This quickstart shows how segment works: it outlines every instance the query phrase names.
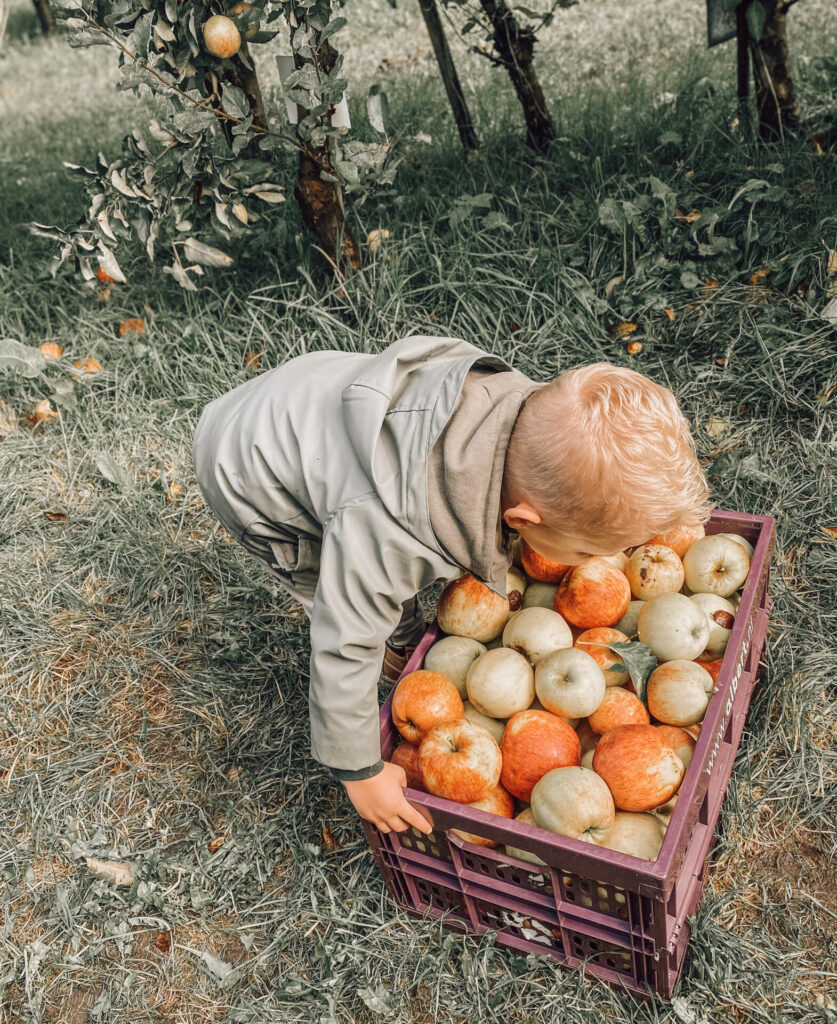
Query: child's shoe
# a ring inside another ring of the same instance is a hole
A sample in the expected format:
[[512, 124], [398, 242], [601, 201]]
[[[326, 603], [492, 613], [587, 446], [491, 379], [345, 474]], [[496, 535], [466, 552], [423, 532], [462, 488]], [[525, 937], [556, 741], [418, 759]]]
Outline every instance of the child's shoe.
[[399, 647], [393, 646], [386, 642], [379, 685], [392, 686], [396, 683], [416, 649], [416, 645], [407, 645]]

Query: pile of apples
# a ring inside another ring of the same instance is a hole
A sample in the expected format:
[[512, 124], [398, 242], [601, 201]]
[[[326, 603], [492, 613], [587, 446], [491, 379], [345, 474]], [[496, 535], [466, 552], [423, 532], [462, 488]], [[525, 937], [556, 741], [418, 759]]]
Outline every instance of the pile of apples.
[[[469, 573], [447, 584], [440, 598], [436, 618], [445, 635], [428, 650], [423, 667], [402, 677], [393, 694], [391, 719], [403, 738], [389, 759], [405, 768], [409, 786], [483, 810], [647, 860], [656, 860], [720, 670], [754, 549], [744, 537], [726, 533], [707, 536], [701, 526], [652, 537], [646, 544], [609, 557], [591, 557], [573, 568], [547, 560], [518, 537], [507, 579], [508, 598], [501, 598]], [[465, 840], [484, 847], [498, 845], [484, 837], [454, 829]], [[541, 864], [535, 854], [506, 845], [507, 854]]]

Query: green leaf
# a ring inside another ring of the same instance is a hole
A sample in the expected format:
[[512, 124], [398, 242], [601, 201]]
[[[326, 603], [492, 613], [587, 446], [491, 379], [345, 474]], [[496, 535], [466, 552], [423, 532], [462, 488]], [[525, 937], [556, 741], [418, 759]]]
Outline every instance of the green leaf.
[[609, 198], [600, 204], [598, 210], [600, 223], [615, 233], [620, 235], [623, 233], [627, 223], [623, 210], [615, 200]]
[[250, 112], [249, 102], [245, 93], [242, 89], [234, 85], [226, 84], [223, 87], [222, 98], [222, 107], [225, 112], [235, 117], [243, 118], [247, 116]]
[[688, 289], [693, 290], [699, 287], [701, 284], [700, 278], [694, 273], [690, 271], [685, 271], [681, 273], [680, 282], [682, 287]]
[[13, 339], [0, 339], [0, 371], [7, 370], [14, 370], [26, 378], [35, 378], [45, 369], [46, 361], [38, 348], [27, 346]]
[[367, 100], [367, 112], [370, 123], [375, 130], [385, 135], [388, 135], [389, 111], [388, 99], [385, 92], [381, 91], [380, 86], [376, 85], [371, 86]]
[[650, 675], [657, 667], [657, 658], [651, 648], [638, 641], [620, 641], [607, 643], [599, 642], [621, 656], [626, 668], [630, 674], [637, 695], [642, 702], [647, 704], [646, 695], [647, 682]]
[[761, 39], [763, 31], [767, 18], [767, 13], [763, 5], [757, 0], [755, 0], [746, 7], [745, 14], [748, 31], [751, 38], [757, 42]]
[[320, 42], [327, 39], [331, 36], [340, 31], [347, 23], [347, 18], [343, 17], [336, 17], [329, 22], [323, 30], [320, 37]]
[[218, 267], [227, 267], [233, 264], [233, 258], [221, 250], [190, 237], [182, 243], [184, 257], [189, 261], [207, 266]]
[[357, 993], [371, 1011], [388, 1016], [393, 1015], [395, 1008], [391, 997], [391, 993], [380, 985], [375, 988], [362, 988], [357, 990]]
[[95, 464], [101, 475], [109, 482], [115, 485], [123, 492], [126, 488], [127, 480], [121, 469], [118, 466], [113, 458], [109, 453], [104, 452], [98, 454], [95, 458]]

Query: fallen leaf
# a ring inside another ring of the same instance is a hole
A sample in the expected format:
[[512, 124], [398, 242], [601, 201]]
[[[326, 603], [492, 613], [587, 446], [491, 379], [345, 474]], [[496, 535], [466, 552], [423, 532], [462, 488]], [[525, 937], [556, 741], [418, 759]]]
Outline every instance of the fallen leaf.
[[372, 229], [367, 236], [367, 244], [372, 252], [376, 252], [380, 249], [383, 239], [390, 237], [390, 232], [386, 229]]
[[41, 422], [48, 422], [57, 419], [59, 415], [58, 411], [52, 408], [52, 405], [49, 399], [45, 399], [37, 403], [29, 417], [29, 423], [33, 426]]
[[327, 825], [323, 825], [322, 828], [323, 847], [326, 851], [330, 851], [340, 848], [340, 845], [336, 840]]
[[85, 359], [74, 361], [73, 366], [82, 372], [74, 376], [82, 376], [86, 374], [93, 374], [102, 370], [101, 364], [94, 357], [86, 357]]
[[182, 495], [183, 489], [179, 483], [172, 481], [169, 485], [167, 492], [167, 499], [170, 504], [174, 502], [178, 496]]
[[40, 349], [41, 354], [46, 360], [60, 358], [63, 353], [63, 348], [56, 343], [46, 342], [40, 345]]
[[827, 263], [826, 271], [828, 276], [833, 276], [837, 275], [837, 250], [828, 250]]
[[516, 321], [511, 321], [510, 326], [510, 330], [512, 334], [514, 334], [520, 331], [520, 325], [515, 322]]
[[111, 289], [109, 285], [104, 285], [99, 288], [97, 292], [97, 301], [102, 302], [106, 302], [109, 298], [111, 293]]
[[707, 279], [701, 291], [701, 295], [703, 298], [707, 298], [711, 295], [713, 290], [719, 286], [719, 282], [714, 279]]
[[146, 325], [144, 320], [140, 318], [128, 318], [121, 323], [119, 327], [119, 332], [120, 336], [124, 336], [126, 333], [133, 332], [140, 334], [144, 331]]
[[67, 513], [59, 510], [49, 510], [43, 512], [47, 520], [54, 522], [65, 522], [69, 519]]
[[771, 274], [771, 268], [763, 268], [754, 272], [747, 280], [747, 284], [753, 286], [757, 286], [764, 283], [763, 279]]
[[214, 853], [225, 843], [227, 837], [226, 835], [222, 835], [211, 841], [207, 845], [209, 852]]
[[815, 152], [817, 156], [824, 156], [824, 150], [822, 146], [822, 136], [816, 134], [812, 136], [812, 144]]
[[673, 308], [667, 308], [664, 310], [670, 321], [673, 321], [675, 318], [675, 312]]
[[676, 211], [675, 218], [689, 224], [693, 223], [702, 217], [702, 212], [692, 209], [689, 213], [684, 214], [679, 210]]
[[435, 314], [432, 314], [432, 313], [428, 315], [428, 319], [430, 323], [434, 323], [436, 322], [436, 318]]
[[98, 281], [105, 283], [112, 283], [116, 280], [101, 266], [99, 266], [97, 272], [97, 277]]
[[837, 386], [837, 382], [832, 382], [828, 387], [823, 389], [819, 396], [820, 402], [824, 404], [828, 402], [832, 394]]
[[605, 286], [604, 294], [606, 298], [609, 297], [613, 289], [619, 284], [623, 282], [624, 278], [622, 275], [617, 275], [609, 280]]
[[245, 353], [244, 358], [245, 368], [255, 371], [259, 370], [261, 363], [261, 353], [254, 351], [249, 351]]
[[832, 527], [821, 527], [822, 531], [827, 535], [833, 539], [837, 540], [837, 525]]
[[96, 876], [110, 881], [119, 886], [129, 886], [133, 884], [134, 877], [131, 865], [125, 862], [109, 861], [104, 861], [94, 858], [86, 857], [86, 863], [90, 871]]
[[159, 931], [156, 936], [154, 945], [157, 950], [161, 952], [169, 952], [171, 945], [171, 931]]
[[642, 350], [643, 347], [641, 342], [634, 341], [629, 343], [626, 347], [628, 354], [633, 355], [639, 354]]
[[611, 330], [618, 338], [623, 339], [629, 337], [636, 332], [638, 325], [634, 322], [628, 321], [624, 321], [616, 324]]
[[716, 358], [716, 361], [715, 359], [716, 364], [720, 366], [724, 366], [726, 363], [726, 359], [724, 358]]
[[713, 439], [719, 437], [727, 430], [729, 425], [727, 421], [720, 417], [712, 416], [706, 421], [705, 428], [707, 434]]

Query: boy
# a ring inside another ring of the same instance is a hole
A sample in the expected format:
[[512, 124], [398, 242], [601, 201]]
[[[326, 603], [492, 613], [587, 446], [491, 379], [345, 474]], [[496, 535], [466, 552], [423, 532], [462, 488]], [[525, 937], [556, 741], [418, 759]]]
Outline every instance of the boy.
[[672, 394], [636, 372], [602, 363], [570, 370], [547, 385], [534, 382], [502, 360], [456, 338], [409, 336], [374, 355], [327, 351], [302, 355], [243, 384], [206, 406], [193, 439], [195, 468], [205, 498], [227, 530], [270, 568], [282, 586], [300, 602], [311, 620], [310, 708], [312, 754], [341, 780], [356, 811], [383, 831], [431, 827], [402, 794], [407, 778], [402, 768], [380, 759], [378, 685], [384, 652], [384, 678], [394, 682], [426, 626], [416, 593], [428, 584], [470, 572], [504, 597], [512, 530], [550, 559], [573, 565], [592, 554], [609, 554], [688, 522], [702, 522], [709, 514], [708, 492], [687, 424]]

